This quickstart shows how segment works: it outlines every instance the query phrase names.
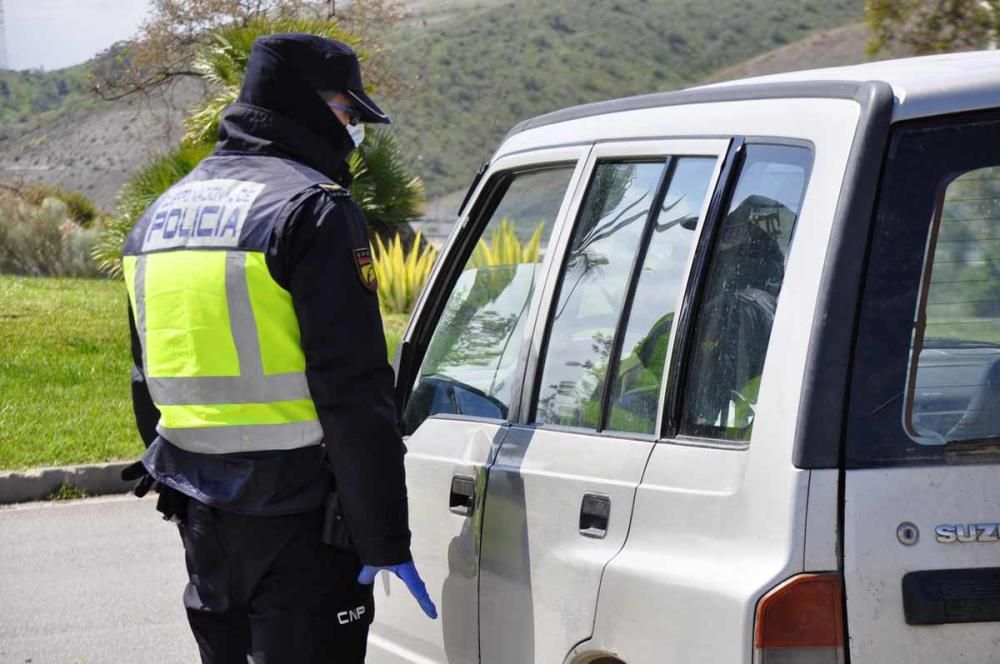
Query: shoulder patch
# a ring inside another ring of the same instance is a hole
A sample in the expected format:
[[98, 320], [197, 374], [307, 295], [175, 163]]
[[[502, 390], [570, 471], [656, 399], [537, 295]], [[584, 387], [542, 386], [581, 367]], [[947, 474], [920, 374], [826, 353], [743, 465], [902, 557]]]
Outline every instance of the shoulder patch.
[[378, 289], [378, 280], [370, 249], [368, 248], [353, 249], [354, 262], [357, 268], [359, 277], [363, 286], [372, 293], [376, 293]]

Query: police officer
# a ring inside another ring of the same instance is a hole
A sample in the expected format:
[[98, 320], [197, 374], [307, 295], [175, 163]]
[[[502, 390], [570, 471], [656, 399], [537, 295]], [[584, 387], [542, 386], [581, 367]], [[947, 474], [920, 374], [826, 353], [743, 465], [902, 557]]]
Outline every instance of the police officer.
[[[155, 483], [160, 493], [158, 509], [180, 525], [189, 577], [183, 600], [204, 663], [261, 663], [362, 662], [373, 612], [372, 583], [379, 569], [399, 575], [429, 617], [437, 614], [411, 559], [402, 445], [393, 402], [393, 372], [387, 361], [365, 219], [345, 188], [351, 183], [345, 160], [363, 137], [363, 123], [389, 123], [387, 115], [365, 94], [356, 53], [342, 43], [310, 35], [288, 34], [263, 37], [254, 42], [239, 100], [224, 111], [215, 152], [147, 209], [126, 241], [123, 263], [129, 295], [134, 362], [133, 397], [138, 428], [149, 449], [126, 475], [136, 478], [138, 495]], [[332, 545], [320, 541], [324, 523], [345, 523]]]

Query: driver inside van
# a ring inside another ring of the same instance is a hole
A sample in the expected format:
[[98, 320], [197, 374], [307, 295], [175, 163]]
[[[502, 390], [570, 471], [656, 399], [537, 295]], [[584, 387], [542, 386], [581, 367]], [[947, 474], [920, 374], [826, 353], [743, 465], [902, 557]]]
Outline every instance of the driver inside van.
[[711, 299], [703, 307], [698, 325], [704, 330], [700, 337], [705, 340], [694, 352], [690, 400], [697, 424], [727, 428], [739, 440], [749, 435], [778, 295], [784, 274], [784, 257], [778, 238], [795, 223], [795, 214], [783, 204], [768, 197], [754, 195], [748, 197], [727, 215], [720, 229], [713, 278], [706, 285], [706, 292]]

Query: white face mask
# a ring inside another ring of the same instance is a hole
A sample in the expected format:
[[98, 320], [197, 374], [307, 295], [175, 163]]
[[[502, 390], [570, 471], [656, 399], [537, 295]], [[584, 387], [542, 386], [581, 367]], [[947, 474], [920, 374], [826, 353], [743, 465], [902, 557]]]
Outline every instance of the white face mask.
[[356, 148], [363, 142], [365, 135], [365, 128], [364, 124], [359, 122], [357, 125], [345, 125], [345, 128], [349, 134]]

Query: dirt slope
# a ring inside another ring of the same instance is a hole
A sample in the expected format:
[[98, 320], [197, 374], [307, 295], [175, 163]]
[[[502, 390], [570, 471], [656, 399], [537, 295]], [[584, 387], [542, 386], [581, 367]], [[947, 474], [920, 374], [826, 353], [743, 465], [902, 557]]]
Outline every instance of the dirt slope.
[[[868, 60], [865, 49], [869, 36], [868, 28], [863, 22], [818, 32], [804, 39], [766, 53], [738, 65], [721, 70], [704, 82], [709, 83], [801, 70], [858, 64]], [[910, 54], [897, 49], [881, 55], [878, 59], [887, 59], [895, 57], [904, 57]]]
[[93, 102], [78, 108], [67, 109], [19, 126], [4, 125], [0, 134], [0, 179], [7, 181], [42, 182], [85, 193], [101, 208], [111, 211], [118, 191], [128, 176], [155, 156], [162, 154], [179, 141], [182, 134], [181, 120], [185, 110], [201, 96], [201, 83], [186, 80], [167, 95], [114, 103]]

